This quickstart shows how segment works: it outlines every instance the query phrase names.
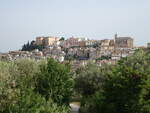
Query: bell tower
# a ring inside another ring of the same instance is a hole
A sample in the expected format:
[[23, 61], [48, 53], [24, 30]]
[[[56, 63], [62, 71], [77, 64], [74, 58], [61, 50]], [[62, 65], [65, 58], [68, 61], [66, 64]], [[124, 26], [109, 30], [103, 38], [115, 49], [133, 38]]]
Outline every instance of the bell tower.
[[118, 36], [117, 32], [114, 37], [115, 37], [115, 41], [116, 40]]

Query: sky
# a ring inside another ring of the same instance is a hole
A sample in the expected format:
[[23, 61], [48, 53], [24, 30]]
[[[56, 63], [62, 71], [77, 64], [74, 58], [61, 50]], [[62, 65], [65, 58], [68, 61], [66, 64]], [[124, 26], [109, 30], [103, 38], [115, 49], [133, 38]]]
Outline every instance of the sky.
[[150, 42], [150, 0], [0, 0], [0, 52], [6, 52], [12, 50], [16, 50], [20, 49], [22, 45], [28, 41], [32, 41], [38, 36], [55, 36], [68, 38], [72, 36], [77, 37], [86, 37], [92, 39], [99, 39], [97, 40], [106, 39], [113, 39], [115, 32], [120, 36], [129, 36], [135, 39], [135, 45], [138, 46], [146, 45], [147, 42]]

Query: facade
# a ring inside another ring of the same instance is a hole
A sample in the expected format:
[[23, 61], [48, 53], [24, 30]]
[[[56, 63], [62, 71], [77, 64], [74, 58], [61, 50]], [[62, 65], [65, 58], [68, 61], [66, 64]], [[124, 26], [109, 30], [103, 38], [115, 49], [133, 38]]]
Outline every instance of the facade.
[[50, 46], [54, 44], [55, 42], [56, 44], [58, 40], [59, 42], [59, 38], [58, 37], [54, 37], [50, 36], [52, 37], [46, 37], [44, 38], [44, 42], [43, 42], [45, 46]]
[[113, 51], [115, 46], [115, 44], [114, 40], [104, 39], [106, 40], [101, 40], [100, 47], [102, 51], [108, 51], [106, 50], [110, 51]]
[[51, 36], [47, 37], [37, 37], [36, 40], [36, 44], [39, 45], [50, 46], [54, 44], [55, 42], [56, 44], [58, 40], [59, 42], [59, 38], [58, 37], [54, 37]]
[[60, 45], [64, 48], [77, 47], [85, 47], [86, 45], [86, 43], [87, 39], [85, 38], [80, 38], [72, 37], [66, 40], [61, 42]]
[[36, 39], [36, 43], [35, 41], [36, 45], [42, 45], [43, 43], [43, 41], [44, 37], [37, 37]]
[[116, 33], [115, 38], [115, 47], [118, 48], [133, 48], [133, 39], [130, 37], [118, 37]]
[[72, 37], [68, 39], [63, 42], [62, 47], [65, 48], [75, 47], [79, 46], [79, 39], [77, 38]]
[[79, 44], [80, 47], [85, 47], [86, 46], [86, 42], [84, 41], [80, 41]]
[[90, 46], [89, 47], [94, 45], [93, 42], [94, 41], [89, 40], [88, 39], [85, 43], [86, 46]]

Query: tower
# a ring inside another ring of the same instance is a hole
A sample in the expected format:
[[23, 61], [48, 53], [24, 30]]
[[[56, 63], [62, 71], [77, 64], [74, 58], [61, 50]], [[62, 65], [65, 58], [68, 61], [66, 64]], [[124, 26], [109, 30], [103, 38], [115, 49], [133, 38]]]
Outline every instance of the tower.
[[114, 37], [115, 37], [115, 41], [116, 40], [118, 36], [117, 32]]

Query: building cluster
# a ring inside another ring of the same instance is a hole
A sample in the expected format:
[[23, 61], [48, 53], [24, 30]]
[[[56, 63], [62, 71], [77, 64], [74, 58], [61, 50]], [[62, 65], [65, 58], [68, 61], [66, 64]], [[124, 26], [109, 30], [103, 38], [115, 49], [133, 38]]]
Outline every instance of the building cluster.
[[37, 60], [42, 58], [43, 56], [43, 52], [42, 52], [38, 50], [35, 50], [31, 52], [27, 51], [10, 51], [7, 53], [1, 53], [0, 55], [0, 59], [5, 60], [10, 60], [25, 59], [27, 58], [32, 59], [36, 59]]
[[113, 39], [93, 40], [89, 40], [88, 38], [72, 37], [65, 40], [62, 40], [58, 37], [51, 37], [53, 36], [47, 37], [37, 37], [35, 41], [35, 44], [38, 45], [44, 45], [45, 47], [42, 51], [36, 50], [30, 52], [26, 51], [10, 51], [9, 53], [1, 54], [0, 57], [2, 59], [6, 59], [13, 60], [25, 58], [33, 58], [38, 60], [38, 59], [51, 57], [61, 62], [65, 62], [63, 61], [68, 60], [74, 65], [72, 66], [78, 67], [75, 65], [84, 65], [88, 63], [90, 61], [97, 63], [99, 65], [106, 64], [113, 64], [122, 57], [125, 57], [133, 54], [135, 50], [134, 47], [133, 43], [134, 43], [132, 38], [130, 37], [118, 37], [116, 34], [115, 37]]

